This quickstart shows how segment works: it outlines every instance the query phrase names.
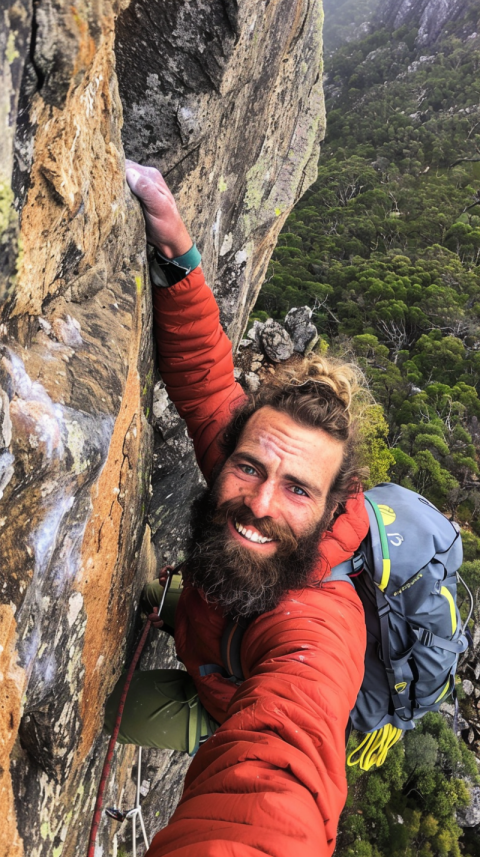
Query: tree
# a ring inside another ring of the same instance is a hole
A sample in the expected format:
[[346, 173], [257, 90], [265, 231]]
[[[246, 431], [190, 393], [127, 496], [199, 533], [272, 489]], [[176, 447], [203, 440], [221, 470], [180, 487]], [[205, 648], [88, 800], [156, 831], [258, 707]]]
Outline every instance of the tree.
[[388, 431], [388, 425], [383, 414], [382, 408], [377, 404], [366, 408], [359, 423], [361, 460], [370, 472], [364, 483], [366, 488], [371, 487], [381, 482], [389, 481], [389, 473], [395, 463], [395, 459], [386, 442]]
[[422, 769], [433, 769], [437, 762], [439, 750], [439, 746], [437, 741], [431, 734], [413, 730], [406, 733], [404, 741], [405, 749], [405, 768], [410, 780], [414, 773]]

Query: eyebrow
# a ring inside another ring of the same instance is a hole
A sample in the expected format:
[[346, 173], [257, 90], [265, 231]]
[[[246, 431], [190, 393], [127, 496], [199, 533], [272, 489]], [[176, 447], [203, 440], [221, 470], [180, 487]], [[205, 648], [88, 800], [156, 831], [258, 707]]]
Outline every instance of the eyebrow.
[[[319, 488], [313, 485], [304, 479], [292, 474], [284, 474], [283, 480], [292, 482], [318, 496], [323, 496], [323, 491]], [[230, 458], [234, 460], [242, 459], [247, 461], [259, 469], [265, 471], [265, 466], [257, 459], [249, 453], [234, 452]]]

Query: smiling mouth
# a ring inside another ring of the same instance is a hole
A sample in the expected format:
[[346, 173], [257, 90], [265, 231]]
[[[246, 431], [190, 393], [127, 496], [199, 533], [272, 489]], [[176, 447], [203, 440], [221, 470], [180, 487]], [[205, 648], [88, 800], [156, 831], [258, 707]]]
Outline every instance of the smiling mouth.
[[273, 540], [260, 535], [259, 533], [252, 530], [244, 527], [236, 521], [234, 521], [234, 524], [236, 531], [249, 541], [260, 544], [264, 544], [269, 543], [275, 541]]

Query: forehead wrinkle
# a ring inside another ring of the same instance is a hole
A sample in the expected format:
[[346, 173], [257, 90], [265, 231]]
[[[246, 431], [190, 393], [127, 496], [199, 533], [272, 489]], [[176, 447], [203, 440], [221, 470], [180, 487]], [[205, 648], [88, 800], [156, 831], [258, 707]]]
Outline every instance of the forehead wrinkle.
[[276, 456], [290, 457], [302, 459], [304, 452], [304, 446], [300, 443], [296, 443], [292, 441], [282, 439], [281, 435], [276, 436], [274, 432], [269, 432], [265, 431], [259, 433], [258, 442], [267, 454], [272, 454]]
[[303, 448], [305, 444], [305, 440], [299, 439], [294, 432], [290, 433], [285, 430], [279, 430], [273, 426], [266, 429], [262, 427], [256, 430], [257, 438], [262, 445], [270, 448], [277, 447], [282, 452], [294, 454], [297, 453], [303, 453]]
[[[278, 467], [285, 473], [296, 473], [296, 480], [301, 484], [303, 474], [311, 485], [312, 477], [318, 491], [324, 491], [323, 474], [330, 475], [329, 484], [341, 465], [343, 443], [333, 438], [320, 427], [316, 428], [299, 424], [288, 415], [277, 412], [273, 409], [262, 408], [253, 415], [245, 426], [236, 448], [236, 454], [250, 454], [258, 460], [264, 459], [263, 464]], [[271, 410], [271, 415], [266, 414], [266, 410]]]
[[265, 456], [266, 460], [270, 459], [283, 460], [287, 461], [292, 459], [301, 461], [304, 457], [305, 451], [301, 444], [297, 445], [290, 444], [277, 437], [272, 437], [272, 433], [262, 431], [255, 436], [245, 440], [241, 445], [240, 451], [248, 452], [255, 456]]
[[[294, 429], [290, 432], [287, 430], [280, 430], [273, 426], [267, 429], [262, 427], [256, 429], [254, 436], [243, 440], [248, 445], [258, 443], [265, 449], [276, 455], [280, 453], [296, 457], [305, 462], [305, 446], [308, 445], [308, 438], [298, 438]], [[341, 447], [342, 443], [332, 438], [320, 429], [310, 429], [316, 434], [318, 439], [321, 440], [321, 435], [325, 435], [326, 439], [334, 444], [333, 450], [327, 442], [325, 449], [321, 450], [322, 457], [332, 457], [337, 447]], [[314, 451], [318, 454], [321, 451], [317, 449]], [[311, 430], [306, 427], [306, 431]]]
[[[257, 438], [248, 439], [242, 449], [238, 450], [239, 455], [243, 454], [258, 465], [262, 462], [258, 460], [257, 441], [267, 457], [263, 463], [267, 464], [268, 458], [274, 458], [279, 462], [283, 461], [288, 473], [284, 473], [283, 479], [298, 482], [319, 495], [324, 493], [320, 485], [315, 484], [315, 479], [312, 480], [312, 472], [311, 461], [306, 460], [305, 447], [300, 441], [298, 446], [293, 448], [291, 443], [288, 447], [276, 438], [272, 439], [268, 430], [260, 430]], [[319, 460], [317, 470], [319, 476], [322, 469], [321, 463]]]

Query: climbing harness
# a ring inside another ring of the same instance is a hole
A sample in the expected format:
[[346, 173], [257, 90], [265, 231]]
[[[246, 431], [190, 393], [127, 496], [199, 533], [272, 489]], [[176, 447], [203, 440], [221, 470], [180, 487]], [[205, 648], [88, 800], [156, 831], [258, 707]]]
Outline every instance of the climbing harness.
[[[124, 708], [131, 681], [137, 664], [146, 642], [152, 624], [151, 620], [147, 619], [128, 671], [121, 696], [114, 727], [109, 742], [101, 775], [90, 833], [87, 857], [94, 857], [98, 829], [100, 824], [104, 793], [112, 762], [115, 746], [120, 728]], [[125, 813], [113, 807], [105, 811], [112, 818], [122, 822], [125, 818], [132, 818], [133, 836], [133, 857], [136, 857], [136, 819], [138, 814], [145, 843], [148, 848], [148, 842], [140, 804], [141, 766], [141, 748], [139, 746], [138, 762], [136, 804], [133, 809]], [[167, 578], [158, 611], [158, 618], [160, 618], [174, 569], [170, 566], [165, 566], [160, 573], [160, 578], [167, 574]]]

